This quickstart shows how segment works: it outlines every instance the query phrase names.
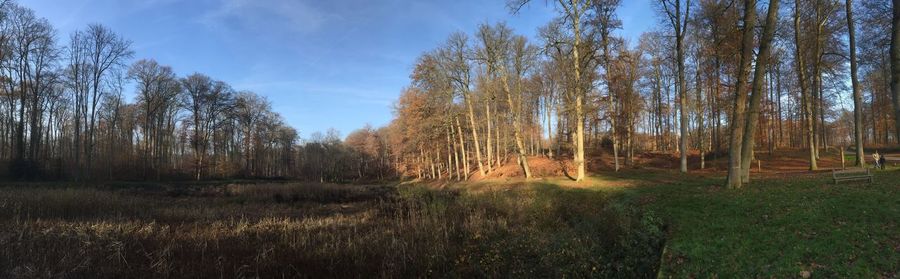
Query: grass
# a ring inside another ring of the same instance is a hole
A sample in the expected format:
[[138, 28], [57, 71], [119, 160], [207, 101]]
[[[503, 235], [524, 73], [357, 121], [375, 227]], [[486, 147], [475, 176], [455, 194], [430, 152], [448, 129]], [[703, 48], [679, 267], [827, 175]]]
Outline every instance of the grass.
[[723, 183], [721, 178], [671, 175], [681, 178], [677, 183], [660, 184], [649, 182], [647, 187], [633, 187], [616, 195], [621, 200], [656, 212], [670, 225], [661, 274], [674, 277], [727, 277], [739, 274], [743, 277], [797, 277], [804, 273], [818, 277], [865, 278], [895, 278], [900, 270], [900, 227], [900, 170], [891, 169], [884, 171], [876, 171], [875, 183], [844, 183], [833, 186], [828, 175], [760, 179], [741, 190], [727, 190], [720, 187]]
[[511, 191], [475, 192], [431, 189], [419, 186], [365, 186], [283, 183], [279, 184], [185, 185], [116, 184], [87, 187], [68, 187], [57, 184], [0, 187], [0, 277], [106, 277], [123, 278], [146, 277], [400, 277], [430, 276], [439, 277], [619, 277], [653, 277], [658, 265], [663, 235], [659, 218], [609, 201], [607, 193], [587, 190], [571, 190], [549, 185], [535, 185]]
[[829, 173], [770, 175], [736, 191], [722, 188], [723, 178], [709, 173], [685, 175], [662, 170], [629, 170], [589, 177], [583, 184], [558, 177], [525, 182], [519, 179], [493, 179], [449, 185], [329, 185], [298, 183], [221, 183], [187, 184], [125, 183], [76, 187], [63, 183], [0, 186], [0, 277], [287, 277], [657, 277], [800, 277], [897, 278], [900, 264], [900, 169], [875, 170], [875, 183], [831, 183]]

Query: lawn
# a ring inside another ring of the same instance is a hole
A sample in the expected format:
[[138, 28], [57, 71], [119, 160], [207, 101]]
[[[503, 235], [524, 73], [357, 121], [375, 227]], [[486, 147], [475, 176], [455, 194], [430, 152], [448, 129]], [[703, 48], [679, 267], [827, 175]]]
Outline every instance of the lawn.
[[[900, 170], [875, 171], [875, 183], [850, 183], [832, 184], [829, 173], [760, 179], [740, 190], [722, 189], [723, 178], [673, 174], [648, 178], [644, 185], [618, 192], [617, 199], [630, 204], [636, 204], [660, 215], [668, 226], [668, 237], [660, 275], [676, 277], [793, 277], [807, 275], [819, 277], [866, 278], [895, 278], [900, 270]], [[619, 177], [645, 177], [635, 173], [624, 173]], [[670, 181], [662, 183], [655, 182], [662, 177]]]

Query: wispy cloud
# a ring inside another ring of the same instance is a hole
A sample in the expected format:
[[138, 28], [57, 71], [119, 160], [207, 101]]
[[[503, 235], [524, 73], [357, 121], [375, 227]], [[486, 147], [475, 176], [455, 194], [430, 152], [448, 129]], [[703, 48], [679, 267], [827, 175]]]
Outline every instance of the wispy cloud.
[[306, 34], [318, 31], [330, 20], [334, 19], [337, 15], [331, 15], [317, 8], [307, 1], [301, 0], [271, 0], [267, 1], [247, 0], [222, 0], [217, 6], [199, 18], [201, 22], [211, 28], [219, 29], [224, 28], [235, 28], [244, 31], [250, 31], [263, 32], [277, 30]]
[[301, 99], [306, 98], [326, 99], [337, 98], [344, 102], [354, 103], [371, 104], [387, 107], [393, 103], [394, 90], [389, 89], [354, 86], [327, 85], [314, 82], [310, 82], [297, 80], [287, 80], [261, 79], [251, 78], [233, 84], [236, 89], [243, 90], [249, 90], [259, 92], [265, 92], [269, 95], [275, 97], [284, 97], [289, 96], [296, 97]]

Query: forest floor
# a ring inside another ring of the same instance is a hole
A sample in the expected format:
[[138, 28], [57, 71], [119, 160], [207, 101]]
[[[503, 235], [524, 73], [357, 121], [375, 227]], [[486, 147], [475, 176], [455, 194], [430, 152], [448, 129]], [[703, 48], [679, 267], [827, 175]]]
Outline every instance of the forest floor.
[[[512, 163], [502, 167], [487, 177], [464, 182], [409, 182], [380, 185], [337, 185], [299, 182], [103, 183], [80, 185], [69, 183], [0, 183], [0, 278], [67, 277], [391, 277], [812, 277], [895, 278], [900, 275], [900, 167], [874, 171], [876, 182], [831, 184], [829, 169], [840, 167], [840, 158], [832, 152], [823, 152], [819, 172], [807, 171], [800, 151], [781, 151], [772, 155], [760, 153], [762, 172], [754, 171], [752, 183], [741, 190], [724, 190], [720, 159], [707, 161], [707, 169], [681, 174], [672, 169], [674, 154], [641, 154], [633, 165], [616, 172], [598, 163], [584, 182], [573, 182], [562, 167], [572, 165], [540, 157], [531, 157], [537, 178], [525, 181]], [[696, 155], [689, 162], [700, 166]], [[601, 156], [592, 162], [611, 159]]]

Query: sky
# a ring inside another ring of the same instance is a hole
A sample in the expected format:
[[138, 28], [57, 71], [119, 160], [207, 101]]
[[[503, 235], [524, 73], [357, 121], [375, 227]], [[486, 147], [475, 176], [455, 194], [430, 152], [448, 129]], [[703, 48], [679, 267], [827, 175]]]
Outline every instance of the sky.
[[[20, 4], [35, 10], [37, 15], [48, 19], [57, 30], [57, 41], [64, 45], [71, 33], [93, 23], [105, 25], [132, 42], [136, 60], [150, 58], [173, 68], [180, 77], [198, 72], [229, 83], [237, 90], [253, 91], [271, 101], [273, 109], [284, 117], [286, 123], [297, 129], [302, 137], [334, 127], [344, 135], [367, 124], [377, 127], [388, 124], [393, 116], [393, 104], [403, 88], [409, 84], [409, 75], [418, 56], [441, 45], [451, 33], [461, 31], [472, 34], [481, 23], [505, 22], [518, 33], [534, 39], [538, 29], [559, 13], [546, 1], [534, 0], [517, 14], [511, 14], [503, 0], [406, 0], [47, 0], [19, 0]], [[624, 25], [618, 33], [633, 42], [644, 32], [657, 25], [658, 20], [648, 0], [625, 0], [617, 13]], [[126, 90], [133, 97], [134, 87]]]

